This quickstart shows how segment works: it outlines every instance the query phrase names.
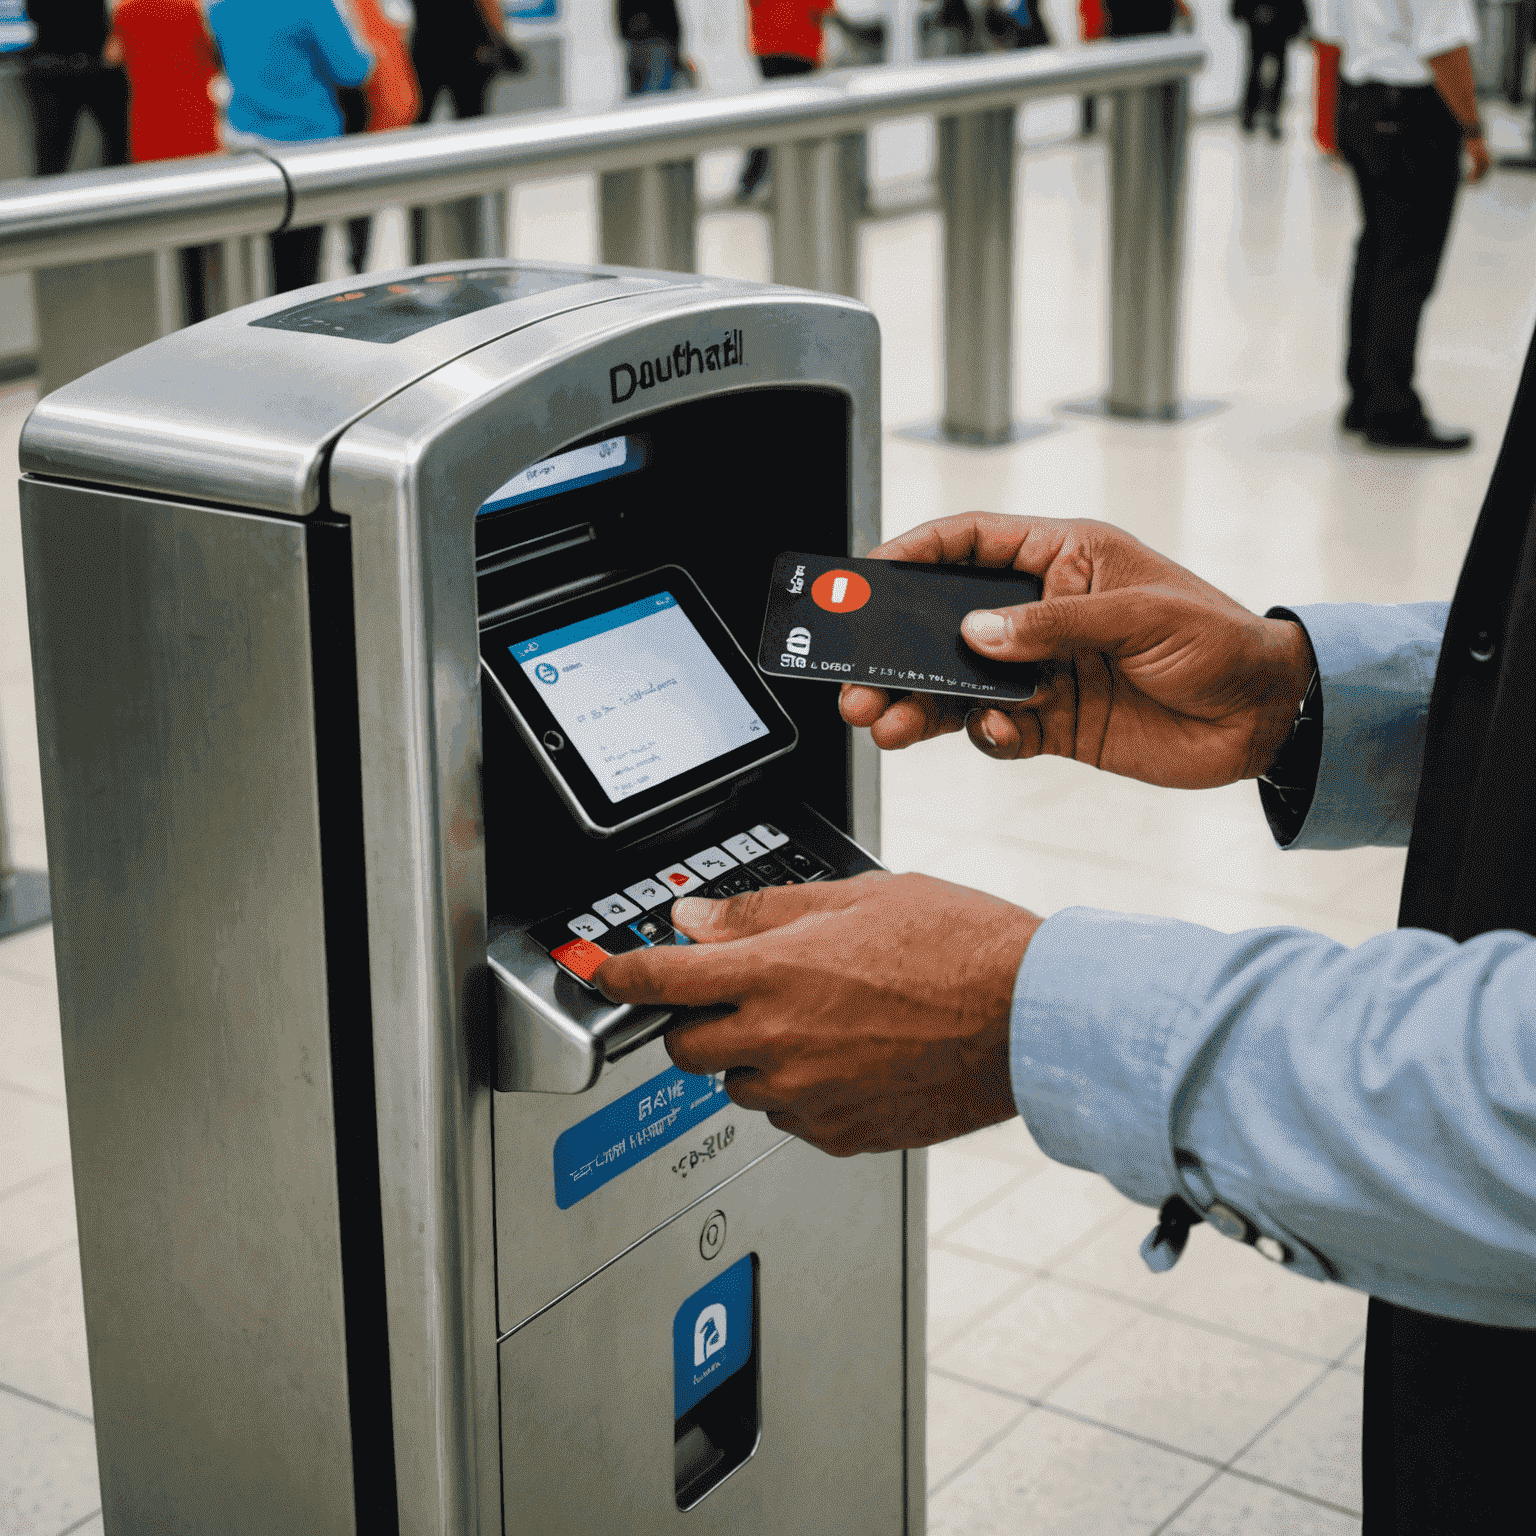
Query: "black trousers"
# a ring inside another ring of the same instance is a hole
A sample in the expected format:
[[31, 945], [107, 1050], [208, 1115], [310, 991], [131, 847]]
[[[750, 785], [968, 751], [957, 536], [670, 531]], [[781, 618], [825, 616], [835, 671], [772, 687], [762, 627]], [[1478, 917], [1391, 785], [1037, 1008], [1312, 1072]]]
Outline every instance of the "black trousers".
[[1346, 378], [1367, 425], [1408, 425], [1423, 417], [1422, 405], [1413, 387], [1416, 347], [1423, 309], [1434, 287], [1449, 231], [1460, 178], [1461, 138], [1459, 126], [1434, 87], [1394, 87], [1378, 84], [1340, 86], [1338, 145], [1356, 178], [1363, 224], [1356, 248], [1350, 303]]
[[1369, 1305], [1363, 1424], [1364, 1536], [1458, 1536], [1462, 1533], [1513, 1533], [1531, 1530], [1529, 1457], [1536, 1433], [1531, 1384], [1536, 1377], [1536, 1332], [1478, 1325], [1429, 1316], [1373, 1298]]
[[[756, 59], [758, 69], [764, 81], [813, 73], [816, 67], [812, 61], [794, 55], [764, 55]], [[770, 169], [770, 151], [763, 146], [750, 149], [739, 183], [741, 195], [747, 196], [763, 179]]]
[[[1242, 118], [1245, 125], [1250, 126], [1260, 111], [1275, 121], [1284, 98], [1289, 36], [1280, 29], [1248, 23], [1248, 71]], [[1265, 60], [1274, 59], [1275, 69], [1272, 79], [1266, 87], [1263, 77]]]
[[281, 232], [268, 236], [272, 267], [273, 293], [283, 293], [314, 284], [318, 279], [323, 247], [324, 226], [310, 226]]
[[112, 167], [128, 162], [128, 89], [125, 75], [117, 68], [89, 67], [78, 69], [28, 70], [24, 77], [34, 125], [37, 175], [58, 174], [67, 170], [80, 117], [87, 112], [95, 119], [102, 138], [104, 164]]

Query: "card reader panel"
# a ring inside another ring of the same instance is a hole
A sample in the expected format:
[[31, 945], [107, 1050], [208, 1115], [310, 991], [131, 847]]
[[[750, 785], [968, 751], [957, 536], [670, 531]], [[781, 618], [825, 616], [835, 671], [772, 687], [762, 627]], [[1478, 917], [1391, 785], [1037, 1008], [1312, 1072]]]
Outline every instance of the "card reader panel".
[[496, 1087], [504, 1092], [580, 1093], [594, 1085], [606, 1062], [618, 1060], [661, 1034], [673, 1020], [673, 1010], [609, 1003], [591, 983], [597, 969], [610, 954], [679, 940], [669, 921], [673, 901], [687, 893], [719, 898], [770, 885], [843, 878], [882, 866], [811, 808], [733, 801], [673, 838], [658, 840], [611, 860], [586, 907], [569, 907], [522, 925], [496, 925], [488, 948], [497, 1022]]

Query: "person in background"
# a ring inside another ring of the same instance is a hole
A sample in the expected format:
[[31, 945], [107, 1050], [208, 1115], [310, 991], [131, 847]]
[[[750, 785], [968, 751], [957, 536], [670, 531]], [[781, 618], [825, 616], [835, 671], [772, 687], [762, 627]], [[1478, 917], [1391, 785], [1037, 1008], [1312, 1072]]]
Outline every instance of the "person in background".
[[419, 122], [429, 122], [441, 90], [449, 90], [455, 118], [484, 116], [486, 91], [497, 72], [520, 73], [525, 68], [521, 55], [507, 43], [499, 0], [425, 0], [417, 9], [411, 56], [420, 88]]
[[[219, 153], [220, 149], [218, 110], [211, 91], [221, 72], [221, 64], [199, 0], [118, 0], [112, 14], [112, 27], [102, 58], [126, 72], [129, 92], [128, 133], [130, 159], [137, 163]], [[208, 317], [207, 268], [215, 246], [192, 246], [179, 250], [185, 320], [190, 325]]]
[[1346, 374], [1350, 397], [1339, 425], [1380, 449], [1457, 452], [1471, 446], [1471, 432], [1441, 429], [1429, 419], [1414, 388], [1416, 347], [1423, 310], [1434, 288], [1450, 228], [1466, 150], [1468, 181], [1479, 181], [1489, 167], [1470, 61], [1470, 46], [1478, 37], [1470, 0], [1315, 0], [1314, 32], [1342, 46], [1337, 142], [1357, 181], [1362, 216], [1350, 296]]
[[128, 163], [128, 91], [123, 72], [102, 57], [110, 30], [104, 0], [31, 0], [28, 13], [36, 32], [35, 42], [24, 56], [24, 82], [34, 125], [36, 174], [51, 175], [67, 170], [81, 114], [90, 113], [101, 132], [103, 163], [111, 167]]
[[[345, 135], [391, 130], [415, 123], [420, 111], [420, 94], [407, 46], [414, 17], [408, 0], [351, 0], [360, 31], [376, 62], [364, 88], [341, 90], [338, 95]], [[372, 225], [371, 215], [361, 215], [347, 221], [349, 266], [358, 275], [365, 270]]]
[[[334, 0], [213, 0], [207, 15], [233, 91], [227, 111], [225, 138], [231, 148], [268, 142], [290, 143], [337, 137], [343, 129], [338, 90], [365, 85], [374, 62], [351, 21]], [[324, 230], [316, 225], [269, 235], [274, 293], [282, 293], [313, 284], [318, 278]]]
[[1325, 155], [1337, 157], [1336, 121], [1340, 52], [1337, 46], [1315, 37], [1311, 40], [1314, 56], [1314, 142]]
[[1232, 18], [1245, 24], [1248, 32], [1248, 70], [1241, 119], [1243, 132], [1252, 133], [1259, 113], [1267, 117], [1269, 138], [1278, 141], [1282, 135], [1279, 119], [1285, 91], [1287, 51], [1290, 41], [1306, 28], [1309, 20], [1304, 0], [1232, 0], [1230, 11]]
[[617, 30], [626, 52], [626, 93], [631, 96], [674, 90], [680, 83], [691, 86], [696, 83], [697, 71], [682, 53], [682, 27], [675, 0], [616, 0], [615, 13]]
[[1103, 0], [1108, 35], [1117, 38], [1151, 35], [1171, 32], [1176, 16], [1190, 14], [1185, 0]]
[[[834, 0], [748, 0], [749, 24], [749, 45], [762, 78], [766, 81], [809, 74], [820, 66], [824, 57], [824, 24], [835, 11]], [[768, 177], [771, 163], [769, 149], [755, 146], [749, 153], [740, 178], [738, 197], [749, 200]]]

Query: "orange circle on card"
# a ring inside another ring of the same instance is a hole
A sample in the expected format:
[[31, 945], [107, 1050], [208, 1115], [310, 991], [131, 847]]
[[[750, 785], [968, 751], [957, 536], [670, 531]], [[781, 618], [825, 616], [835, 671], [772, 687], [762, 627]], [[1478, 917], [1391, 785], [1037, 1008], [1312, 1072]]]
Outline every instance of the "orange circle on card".
[[835, 569], [824, 573], [813, 582], [810, 594], [819, 608], [831, 613], [846, 613], [858, 610], [871, 598], [871, 587], [863, 577], [852, 571]]

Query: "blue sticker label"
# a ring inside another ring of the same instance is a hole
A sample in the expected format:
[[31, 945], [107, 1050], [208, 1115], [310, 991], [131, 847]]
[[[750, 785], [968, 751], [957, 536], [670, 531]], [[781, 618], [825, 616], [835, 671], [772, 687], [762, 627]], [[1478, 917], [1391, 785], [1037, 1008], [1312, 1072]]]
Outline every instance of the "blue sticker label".
[[749, 1362], [752, 1355], [755, 1281], [753, 1255], [748, 1254], [695, 1293], [678, 1310], [674, 1320], [674, 1373], [675, 1417], [680, 1419], [706, 1396]]
[[671, 1067], [562, 1133], [554, 1144], [553, 1165], [556, 1204], [566, 1210], [730, 1104], [723, 1086], [723, 1076], [699, 1076]]

